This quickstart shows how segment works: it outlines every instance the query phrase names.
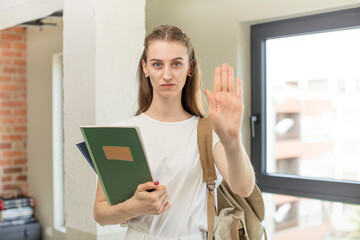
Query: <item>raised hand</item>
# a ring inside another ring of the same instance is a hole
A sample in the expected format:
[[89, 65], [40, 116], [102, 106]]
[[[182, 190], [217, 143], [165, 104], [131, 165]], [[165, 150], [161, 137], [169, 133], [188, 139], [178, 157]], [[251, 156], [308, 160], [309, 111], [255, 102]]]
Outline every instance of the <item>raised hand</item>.
[[215, 68], [213, 87], [213, 92], [206, 90], [205, 93], [208, 99], [208, 116], [215, 132], [216, 132], [223, 144], [232, 144], [236, 140], [240, 140], [240, 129], [242, 124], [244, 108], [242, 98], [242, 83], [240, 78], [236, 78], [236, 92], [235, 89], [235, 85], [233, 69], [225, 63], [220, 67]]

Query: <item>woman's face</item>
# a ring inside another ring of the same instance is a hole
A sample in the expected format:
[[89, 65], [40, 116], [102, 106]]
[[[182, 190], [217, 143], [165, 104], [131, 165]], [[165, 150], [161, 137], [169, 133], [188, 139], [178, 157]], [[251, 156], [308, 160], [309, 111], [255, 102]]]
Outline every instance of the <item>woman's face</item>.
[[147, 54], [147, 60], [142, 62], [144, 73], [149, 76], [153, 89], [153, 96], [156, 97], [168, 98], [180, 97], [188, 75], [191, 71], [189, 62], [189, 58], [187, 48], [182, 43], [173, 41], [154, 41], [149, 44]]

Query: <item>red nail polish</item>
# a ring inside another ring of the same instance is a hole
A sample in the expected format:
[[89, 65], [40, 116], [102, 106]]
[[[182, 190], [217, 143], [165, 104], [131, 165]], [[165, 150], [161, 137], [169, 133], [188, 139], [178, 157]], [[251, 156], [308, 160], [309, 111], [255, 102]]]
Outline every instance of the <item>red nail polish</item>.
[[155, 185], [159, 185], [159, 181], [155, 181], [154, 183]]

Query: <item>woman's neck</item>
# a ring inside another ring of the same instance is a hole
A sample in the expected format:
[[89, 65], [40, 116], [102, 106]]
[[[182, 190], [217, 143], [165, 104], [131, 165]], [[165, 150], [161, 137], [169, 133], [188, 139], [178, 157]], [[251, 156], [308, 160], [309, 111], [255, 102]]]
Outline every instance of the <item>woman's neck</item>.
[[144, 112], [147, 115], [152, 118], [160, 121], [169, 122], [175, 122], [185, 120], [191, 117], [192, 115], [184, 110], [182, 106], [181, 101], [172, 101], [168, 99], [168, 100], [163, 101], [159, 99], [154, 98], [148, 110]]

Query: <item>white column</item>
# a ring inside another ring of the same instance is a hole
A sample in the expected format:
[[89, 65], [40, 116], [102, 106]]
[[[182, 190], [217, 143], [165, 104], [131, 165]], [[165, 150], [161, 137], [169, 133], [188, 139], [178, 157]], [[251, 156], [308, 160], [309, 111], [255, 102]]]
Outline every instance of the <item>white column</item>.
[[102, 125], [131, 116], [135, 111], [137, 94], [136, 73], [139, 58], [143, 47], [142, 42], [145, 35], [145, 0], [130, 1], [106, 0], [64, 0], [64, 121], [65, 205], [66, 239], [121, 239], [125, 231], [118, 225], [114, 226], [102, 227], [96, 224], [93, 218], [93, 206], [96, 189], [96, 177], [74, 144], [83, 141], [79, 126], [93, 124]]

